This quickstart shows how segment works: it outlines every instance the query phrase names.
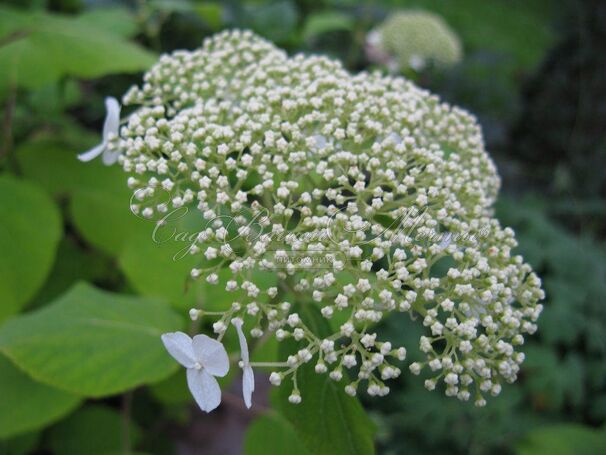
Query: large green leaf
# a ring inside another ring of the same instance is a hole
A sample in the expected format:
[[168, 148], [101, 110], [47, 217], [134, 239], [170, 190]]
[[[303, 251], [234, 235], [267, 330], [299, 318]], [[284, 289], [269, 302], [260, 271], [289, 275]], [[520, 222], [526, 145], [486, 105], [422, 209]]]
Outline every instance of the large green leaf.
[[75, 395], [36, 382], [15, 366], [4, 356], [0, 354], [0, 415], [0, 440], [34, 430], [47, 425], [73, 410], [79, 403], [81, 399]]
[[[300, 404], [295, 405], [288, 402], [288, 397], [291, 393], [290, 384], [284, 383], [277, 389], [272, 401], [281, 414], [289, 420], [300, 438], [309, 451], [317, 455], [331, 455], [336, 453], [346, 455], [363, 455], [375, 453], [373, 441], [374, 425], [367, 416], [358, 399], [345, 394], [343, 382], [338, 383], [330, 379], [327, 374], [316, 374], [311, 362], [298, 369], [297, 380], [302, 399]], [[330, 327], [315, 306], [309, 303], [299, 305], [297, 310], [304, 322], [320, 337], [330, 335]], [[288, 341], [280, 344], [280, 357], [284, 358], [296, 350], [295, 343]]]
[[184, 321], [164, 303], [153, 299], [120, 295], [98, 290], [86, 284], [78, 284], [53, 303], [33, 313], [10, 320], [0, 330], [0, 351], [37, 380], [74, 393], [95, 397], [105, 396], [121, 392], [142, 384], [158, 381], [168, 376], [177, 368], [177, 364], [166, 354], [159, 337], [165, 332], [181, 329]]
[[375, 453], [372, 434], [374, 427], [358, 400], [345, 394], [342, 384], [335, 383], [325, 375], [316, 374], [312, 364], [299, 368], [297, 380], [303, 401], [297, 405], [290, 404], [287, 399], [290, 394], [289, 384], [283, 384], [279, 389], [279, 397], [276, 401], [280, 411], [293, 425], [299, 436], [311, 453], [319, 455], [331, 455], [336, 453], [346, 455], [365, 455]]
[[42, 12], [23, 12], [3, 6], [0, 10], [0, 67], [4, 68], [0, 75], [0, 89], [12, 86], [35, 88], [54, 81], [65, 75], [87, 78], [92, 78], [114, 73], [142, 71], [154, 63], [154, 55], [142, 48], [123, 39], [119, 34], [128, 34], [124, 23], [113, 29], [109, 29], [106, 19], [99, 25], [89, 17], [75, 18]]
[[126, 246], [132, 236], [136, 233], [151, 239], [152, 225], [132, 214], [129, 208], [131, 194], [129, 190], [122, 186], [123, 180], [115, 179], [115, 186], [108, 184], [105, 191], [94, 188], [85, 188], [74, 194], [70, 203], [70, 211], [72, 219], [78, 230], [85, 240], [95, 247], [112, 256], [118, 256]]
[[292, 34], [296, 27], [299, 14], [295, 3], [290, 0], [280, 0], [275, 2], [260, 3], [252, 2], [245, 4], [242, 13], [241, 19], [239, 25], [249, 28], [261, 34], [272, 41], [280, 43], [287, 40]]
[[81, 152], [91, 145], [89, 135], [78, 131], [78, 137], [70, 142], [75, 145], [68, 146], [63, 138], [51, 137], [41, 137], [23, 144], [17, 149], [16, 154], [21, 169], [28, 178], [35, 181], [55, 197], [70, 197], [69, 208], [70, 216], [77, 230], [88, 243], [111, 256], [119, 256], [130, 238], [136, 234], [151, 238], [153, 223], [141, 219], [132, 214], [129, 207], [132, 194], [126, 183], [126, 175], [119, 166], [105, 166], [98, 160], [87, 163], [80, 162], [76, 157], [77, 151], [73, 149], [78, 146]]
[[187, 284], [191, 269], [196, 266], [198, 259], [188, 254], [182, 258], [174, 256], [190, 244], [171, 240], [161, 241], [152, 237], [153, 229], [150, 228], [149, 232], [133, 236], [128, 241], [119, 257], [119, 264], [129, 281], [138, 292], [144, 295], [164, 298], [179, 307], [185, 308], [195, 306], [196, 298], [200, 293], [201, 282]]
[[126, 8], [118, 7], [109, 7], [107, 8], [99, 8], [85, 11], [78, 17], [78, 21], [82, 23], [87, 23], [94, 27], [101, 28], [111, 33], [124, 37], [133, 37], [137, 32], [138, 27], [136, 18]]
[[72, 220], [80, 233], [91, 245], [112, 256], [118, 256], [123, 250], [133, 235], [140, 235], [150, 239], [154, 224], [150, 222], [137, 217], [130, 211], [130, 203], [132, 196], [132, 191], [126, 186], [126, 176], [120, 168], [115, 166], [109, 167], [103, 166], [98, 163], [91, 163], [92, 168], [81, 174], [81, 178], [92, 174], [96, 176], [85, 182], [72, 178], [67, 180], [73, 189], [70, 205], [70, 212]]
[[[225, 287], [228, 280], [232, 278], [231, 272], [227, 269], [218, 270], [219, 282], [215, 285], [208, 284], [204, 279], [193, 281], [189, 279], [192, 268], [200, 266], [203, 256], [186, 254], [193, 241], [186, 238], [195, 238], [196, 233], [201, 230], [200, 215], [196, 210], [173, 222], [168, 223], [160, 230], [154, 230], [153, 225], [146, 231], [142, 231], [130, 237], [119, 257], [119, 265], [134, 288], [141, 294], [163, 298], [180, 308], [200, 307], [210, 311], [223, 311], [228, 309], [234, 301], [241, 301], [244, 291], [226, 292]], [[277, 278], [274, 273], [262, 271], [254, 271], [254, 281], [260, 289], [265, 290], [276, 285]]]
[[[87, 405], [59, 423], [49, 431], [48, 438], [50, 448], [57, 454], [66, 455], [104, 455], [112, 453], [123, 453], [123, 442], [124, 424], [123, 417], [115, 410], [103, 405]], [[131, 444], [135, 444], [140, 437], [140, 429], [131, 422], [129, 426], [129, 435]]]
[[93, 252], [89, 249], [83, 248], [71, 237], [67, 236], [62, 239], [57, 250], [56, 260], [46, 282], [29, 303], [27, 308], [34, 308], [42, 306], [55, 299], [68, 290], [75, 282], [82, 281], [94, 282], [99, 281], [106, 283], [118, 282], [120, 278], [114, 266], [109, 259]]
[[96, 189], [100, 191], [107, 191], [110, 184], [125, 189], [126, 185], [126, 179], [123, 172], [116, 168], [109, 168], [97, 160], [85, 163], [77, 160], [77, 153], [82, 152], [101, 138], [97, 135], [83, 133], [83, 137], [79, 138], [71, 147], [66, 144], [64, 140], [54, 137], [40, 137], [23, 143], [14, 151], [23, 175], [37, 183], [54, 196], [64, 196], [71, 193], [84, 190], [89, 191]]
[[268, 414], [255, 419], [248, 429], [246, 433], [244, 444], [244, 454], [249, 455], [281, 454], [300, 455], [310, 455], [310, 453], [301, 442], [293, 427], [288, 421], [276, 414]]
[[561, 424], [537, 429], [530, 432], [524, 440], [518, 445], [516, 453], [519, 455], [593, 455], [606, 453], [606, 430], [599, 431], [592, 428], [574, 424]]
[[44, 282], [52, 266], [61, 233], [61, 224], [60, 215], [52, 200], [34, 185], [3, 175], [0, 179], [0, 267], [0, 321], [19, 310], [31, 298]]

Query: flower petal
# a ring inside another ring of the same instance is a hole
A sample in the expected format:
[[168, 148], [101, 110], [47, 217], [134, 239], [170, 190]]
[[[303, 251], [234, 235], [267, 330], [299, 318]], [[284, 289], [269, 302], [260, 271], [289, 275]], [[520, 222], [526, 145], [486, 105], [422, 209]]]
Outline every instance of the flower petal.
[[187, 378], [188, 386], [196, 402], [201, 409], [206, 412], [209, 412], [218, 407], [221, 401], [221, 391], [217, 381], [206, 369], [202, 368], [203, 369], [187, 369]]
[[196, 335], [193, 339], [193, 349], [196, 359], [211, 375], [221, 377], [225, 376], [229, 370], [229, 361], [227, 353], [224, 347], [220, 342], [205, 335]]
[[243, 332], [242, 327], [243, 323], [242, 319], [238, 318], [234, 318], [231, 322], [235, 327], [237, 331], [239, 339], [241, 355], [241, 358], [245, 365], [249, 363], [249, 352], [246, 338]]
[[196, 361], [196, 359], [192, 345], [192, 339], [186, 334], [182, 332], [165, 333], [161, 337], [163, 343], [168, 352], [182, 365], [187, 368], [194, 368]]
[[447, 234], [443, 236], [439, 245], [440, 248], [443, 249], [447, 248], [450, 244], [452, 239], [452, 234], [453, 233], [449, 232]]
[[111, 97], [106, 97], [105, 102], [107, 112], [103, 128], [103, 142], [106, 142], [109, 138], [109, 134], [118, 135], [119, 131], [120, 117], [120, 106], [118, 102], [115, 98]]
[[77, 156], [80, 161], [84, 161], [85, 162], [90, 161], [98, 156], [102, 154], [106, 147], [107, 146], [103, 143], [102, 143], [83, 153]]
[[252, 404], [251, 399], [255, 386], [254, 379], [253, 369], [249, 366], [243, 366], [243, 376], [242, 380], [243, 396], [246, 407], [250, 408]]
[[115, 163], [120, 155], [120, 151], [111, 151], [107, 148], [102, 155], [102, 160], [105, 165], [111, 165]]

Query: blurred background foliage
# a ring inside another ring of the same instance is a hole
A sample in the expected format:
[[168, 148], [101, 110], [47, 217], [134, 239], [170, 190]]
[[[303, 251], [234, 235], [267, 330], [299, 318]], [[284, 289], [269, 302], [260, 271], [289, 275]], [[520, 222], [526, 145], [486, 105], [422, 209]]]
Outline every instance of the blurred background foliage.
[[[150, 241], [150, 226], [128, 212], [129, 193], [121, 169], [76, 161], [75, 155], [98, 142], [105, 95], [120, 96], [162, 52], [198, 47], [205, 36], [226, 28], [251, 28], [290, 52], [321, 53], [338, 58], [352, 71], [387, 69], [370, 62], [365, 54], [366, 34], [395, 10], [424, 10], [441, 16], [462, 41], [464, 57], [456, 66], [405, 73], [419, 84], [478, 115], [488, 147], [504, 179], [497, 211], [499, 218], [518, 232], [519, 250], [544, 280], [547, 298], [539, 332], [528, 341], [522, 377], [483, 410], [424, 390], [420, 379], [403, 373], [387, 399], [362, 399], [374, 425], [379, 454], [606, 454], [606, 177], [606, 5], [601, 1], [549, 0], [379, 0], [367, 3], [353, 0], [206, 1], [184, 0], [13, 0], [0, 3], [0, 98], [1, 102], [0, 179], [0, 454], [223, 453], [308, 453], [285, 418], [261, 406], [251, 422], [227, 396], [221, 410], [207, 418], [195, 413], [182, 376], [155, 338], [162, 332], [185, 326], [184, 312], [199, 298], [219, 307], [232, 298], [202, 285], [184, 292], [188, 260], [174, 262], [175, 245], [157, 245]], [[395, 343], [409, 346], [411, 362], [415, 357], [420, 325], [395, 316], [382, 324]], [[275, 344], [260, 345], [254, 355], [275, 356]], [[103, 330], [90, 330], [92, 320], [108, 322]], [[64, 367], [75, 362], [83, 367], [75, 372]], [[123, 328], [137, 320], [137, 331]]]

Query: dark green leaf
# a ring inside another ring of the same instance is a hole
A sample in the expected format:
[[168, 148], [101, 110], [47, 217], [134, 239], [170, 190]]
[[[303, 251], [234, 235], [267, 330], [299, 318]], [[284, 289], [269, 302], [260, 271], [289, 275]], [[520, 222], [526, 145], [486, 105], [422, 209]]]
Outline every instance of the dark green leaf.
[[[49, 444], [54, 453], [64, 455], [106, 455], [110, 453], [122, 453], [124, 425], [123, 418], [116, 410], [102, 405], [87, 405], [51, 429], [48, 436]], [[131, 443], [135, 445], [140, 437], [140, 429], [131, 422], [128, 429]]]
[[310, 455], [310, 453], [301, 442], [293, 427], [288, 421], [276, 414], [268, 414], [254, 420], [247, 430], [244, 443], [244, 454], [249, 455], [281, 454], [300, 455]]
[[[311, 363], [298, 368], [297, 381], [302, 399], [300, 404], [295, 405], [288, 402], [288, 397], [291, 392], [290, 384], [284, 383], [277, 389], [272, 401], [281, 414], [289, 420], [306, 447], [311, 453], [322, 455], [326, 454], [363, 455], [375, 453], [373, 441], [374, 425], [367, 416], [358, 399], [347, 395], [344, 391], [345, 384], [333, 381], [325, 374], [321, 375], [314, 372], [314, 367]], [[300, 304], [297, 309], [304, 322], [317, 336], [325, 336], [330, 333], [330, 327], [314, 305]], [[283, 342], [280, 346], [280, 357], [284, 358], [295, 351], [292, 342]]]
[[516, 453], [519, 455], [594, 455], [606, 453], [606, 432], [597, 430], [579, 425], [571, 424], [564, 424], [544, 428], [540, 428], [533, 431], [519, 444]]
[[39, 442], [40, 437], [40, 433], [35, 432], [33, 433], [27, 433], [5, 440], [0, 439], [0, 452], [4, 455], [26, 455], [34, 453], [35, 449]]

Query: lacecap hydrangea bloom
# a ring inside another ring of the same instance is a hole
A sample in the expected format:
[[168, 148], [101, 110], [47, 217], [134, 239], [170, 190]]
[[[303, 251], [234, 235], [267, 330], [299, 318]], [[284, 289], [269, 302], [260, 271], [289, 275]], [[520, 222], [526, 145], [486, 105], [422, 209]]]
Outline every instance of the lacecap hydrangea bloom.
[[[353, 396], [363, 388], [371, 395], [387, 395], [389, 380], [399, 376], [403, 368], [426, 376], [425, 386], [431, 390], [439, 386], [447, 395], [485, 405], [485, 396], [499, 394], [502, 383], [515, 381], [525, 356], [519, 348], [536, 329], [543, 295], [540, 280], [520, 256], [511, 254], [516, 244], [513, 230], [501, 226], [491, 210], [501, 182], [486, 151], [477, 119], [402, 78], [365, 73], [350, 75], [339, 62], [322, 56], [288, 55], [260, 37], [245, 31], [227, 31], [205, 40], [201, 49], [164, 55], [144, 77], [143, 85], [130, 89], [122, 101], [131, 113], [106, 147], [120, 154], [118, 161], [126, 173], [134, 195], [132, 210], [142, 217], [160, 221], [176, 209], [186, 207], [197, 213], [203, 225], [187, 253], [199, 258], [201, 264], [191, 271], [191, 279], [219, 285], [236, 296], [231, 307], [219, 312], [205, 312], [204, 303], [190, 311], [192, 318], [209, 318], [219, 342], [227, 330], [238, 329], [242, 350], [240, 365], [246, 372], [245, 395], [249, 401], [254, 387], [252, 368], [259, 365], [249, 360], [246, 337], [270, 336], [298, 341], [298, 350], [272, 364], [271, 383], [292, 388], [291, 403], [302, 401], [296, 373], [303, 364], [314, 363], [317, 374], [327, 374]], [[396, 346], [376, 332], [381, 320], [396, 312], [406, 313], [426, 329], [418, 344], [427, 359], [406, 365], [406, 346]], [[334, 329], [330, 335], [320, 334], [302, 315], [303, 306], [315, 307]], [[279, 285], [266, 288], [257, 273], [277, 275]], [[204, 362], [186, 361], [185, 367], [204, 369]]]
[[438, 66], [448, 66], [458, 63], [462, 57], [462, 45], [457, 35], [440, 16], [425, 11], [402, 11], [390, 14], [383, 23], [369, 33], [367, 37], [366, 49], [369, 59], [374, 62], [384, 64], [393, 72], [411, 69], [418, 71], [423, 70], [429, 63]]

